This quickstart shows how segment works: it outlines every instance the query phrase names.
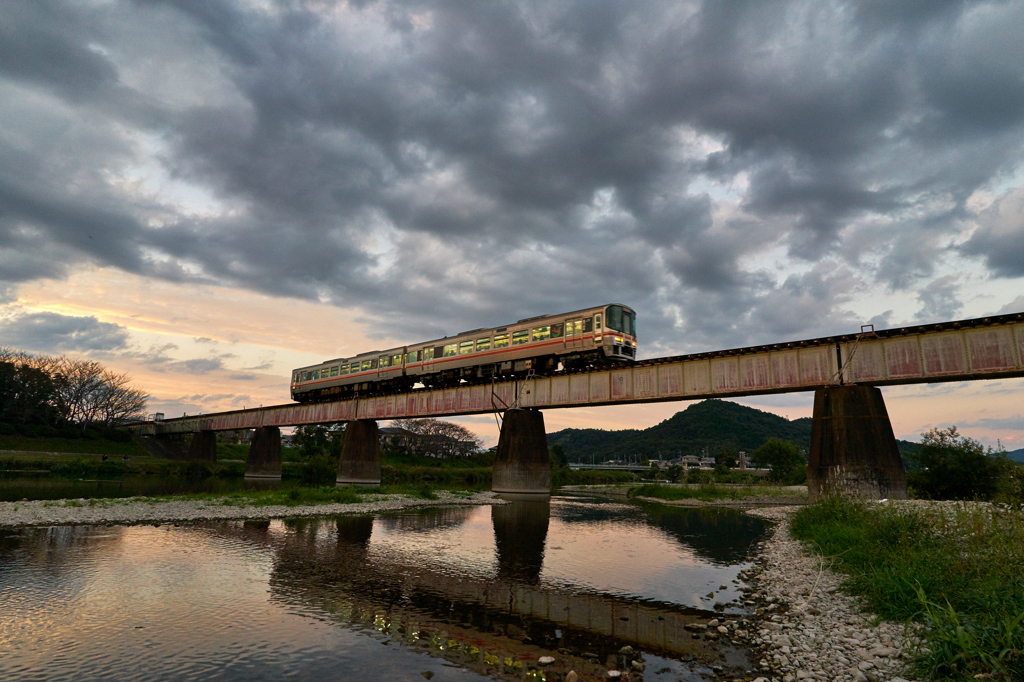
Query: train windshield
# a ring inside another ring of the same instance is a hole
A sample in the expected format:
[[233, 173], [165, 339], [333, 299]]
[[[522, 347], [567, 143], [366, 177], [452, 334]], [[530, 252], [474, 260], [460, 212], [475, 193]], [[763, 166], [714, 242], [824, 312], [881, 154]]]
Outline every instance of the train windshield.
[[607, 308], [606, 315], [606, 322], [608, 329], [634, 336], [636, 335], [635, 316], [633, 312], [618, 305], [612, 305]]

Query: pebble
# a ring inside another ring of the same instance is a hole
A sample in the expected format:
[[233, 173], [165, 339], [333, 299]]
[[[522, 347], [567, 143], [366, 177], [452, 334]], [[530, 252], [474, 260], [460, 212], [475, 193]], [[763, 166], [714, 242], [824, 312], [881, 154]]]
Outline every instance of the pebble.
[[768, 539], [759, 544], [756, 554], [757, 565], [741, 574], [748, 582], [746, 598], [761, 606], [746, 638], [760, 653], [759, 673], [771, 675], [758, 679], [791, 682], [826, 680], [841, 682], [865, 682], [871, 678], [893, 682], [917, 682], [906, 668], [910, 655], [917, 645], [914, 628], [905, 633], [903, 624], [883, 622], [876, 626], [872, 615], [861, 612], [856, 601], [839, 591], [843, 578], [829, 569], [827, 559], [807, 553], [804, 547], [789, 534], [789, 517], [796, 507], [750, 509], [746, 513], [778, 522]]
[[225, 506], [215, 499], [196, 501], [155, 501], [150, 498], [140, 497], [114, 499], [0, 502], [0, 527], [127, 524], [146, 523], [192, 522], [218, 520], [267, 520], [275, 518], [286, 518], [379, 513], [414, 507], [493, 504], [506, 504], [492, 492], [480, 492], [470, 496], [455, 496], [446, 491], [436, 491], [436, 501], [397, 495], [367, 495], [368, 501], [359, 503], [308, 505], [291, 507], [283, 505], [257, 506]]

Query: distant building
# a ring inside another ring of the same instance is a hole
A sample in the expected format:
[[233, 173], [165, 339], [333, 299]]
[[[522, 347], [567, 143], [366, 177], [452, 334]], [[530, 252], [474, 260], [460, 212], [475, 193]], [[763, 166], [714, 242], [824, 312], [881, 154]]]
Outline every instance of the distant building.
[[739, 451], [739, 452], [736, 458], [736, 462], [739, 469], [748, 469], [750, 464], [750, 460], [745, 451]]

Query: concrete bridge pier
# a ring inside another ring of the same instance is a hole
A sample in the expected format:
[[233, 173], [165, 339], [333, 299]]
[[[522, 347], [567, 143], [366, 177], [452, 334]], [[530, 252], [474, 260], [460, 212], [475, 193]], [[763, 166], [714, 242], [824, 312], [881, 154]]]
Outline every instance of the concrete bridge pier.
[[336, 485], [360, 485], [375, 486], [381, 483], [381, 459], [378, 424], [374, 419], [349, 421], [346, 427], [345, 437], [340, 456], [336, 481]]
[[192, 461], [216, 462], [216, 435], [214, 431], [210, 430], [202, 430], [194, 433], [185, 459]]
[[542, 413], [536, 410], [508, 409], [504, 414], [492, 476], [492, 491], [500, 493], [533, 494], [550, 495], [551, 480], [548, 447]]
[[281, 442], [280, 428], [273, 426], [263, 426], [255, 429], [252, 436], [247, 460], [245, 477], [252, 479], [269, 479], [280, 480], [282, 475]]
[[869, 499], [905, 499], [907, 495], [906, 474], [880, 390], [870, 386], [836, 386], [817, 390], [815, 394], [810, 448], [807, 472], [810, 502], [832, 494]]

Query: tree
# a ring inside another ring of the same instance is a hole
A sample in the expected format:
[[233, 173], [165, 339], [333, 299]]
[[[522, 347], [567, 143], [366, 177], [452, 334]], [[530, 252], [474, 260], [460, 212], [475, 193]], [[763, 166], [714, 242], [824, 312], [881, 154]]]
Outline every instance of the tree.
[[752, 463], [759, 468], [769, 467], [771, 470], [768, 476], [768, 480], [776, 482], [790, 481], [800, 478], [801, 469], [805, 471], [806, 459], [798, 446], [790, 442], [775, 438], [771, 438], [753, 452], [751, 456]]
[[148, 398], [146, 393], [129, 385], [131, 378], [127, 373], [118, 373], [105, 369], [99, 362], [62, 356], [35, 356], [8, 348], [0, 348], [0, 361], [15, 366], [15, 372], [26, 378], [31, 374], [38, 390], [34, 398], [38, 405], [48, 405], [52, 413], [51, 421], [75, 424], [84, 430], [90, 425], [97, 424], [108, 428], [144, 416]]
[[562, 467], [568, 466], [569, 462], [562, 445], [560, 444], [555, 444], [550, 450], [550, 460], [553, 466]]
[[42, 371], [26, 365], [16, 365], [11, 362], [0, 362], [0, 421], [18, 424], [27, 424], [54, 425], [57, 414], [53, 404], [55, 389], [52, 379]]
[[992, 499], [998, 491], [1009, 461], [1004, 452], [984, 448], [980, 442], [959, 434], [955, 426], [944, 429], [935, 427], [923, 434], [921, 448], [915, 453], [918, 467], [908, 472], [908, 484], [920, 495], [935, 499]]
[[426, 418], [424, 419], [401, 419], [392, 421], [390, 426], [402, 429], [412, 435], [400, 438], [393, 444], [397, 451], [423, 456], [430, 456], [443, 458], [462, 457], [471, 455], [480, 449], [481, 441], [468, 429], [456, 423], [436, 419]]
[[300, 458], [307, 461], [319, 454], [323, 454], [336, 462], [340, 456], [341, 450], [344, 443], [345, 429], [345, 422], [335, 422], [337, 423], [307, 425], [297, 427], [292, 438], [292, 444], [298, 447]]

